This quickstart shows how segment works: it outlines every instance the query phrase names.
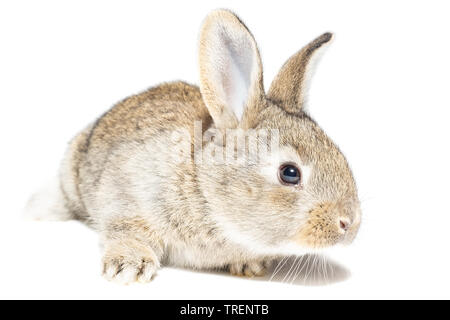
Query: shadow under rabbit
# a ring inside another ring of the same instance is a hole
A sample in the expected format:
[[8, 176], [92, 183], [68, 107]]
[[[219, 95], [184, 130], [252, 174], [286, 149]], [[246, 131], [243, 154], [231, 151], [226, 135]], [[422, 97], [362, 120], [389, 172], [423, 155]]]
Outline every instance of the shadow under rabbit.
[[[351, 274], [347, 268], [328, 258], [317, 254], [308, 254], [300, 256], [290, 256], [282, 257], [273, 261], [271, 265], [267, 270], [265, 275], [261, 277], [256, 276], [252, 277], [241, 277], [244, 279], [255, 281], [277, 282], [295, 285], [314, 286], [321, 286], [335, 283], [343, 281], [349, 278]], [[215, 274], [223, 276], [234, 277], [225, 269], [219, 270], [188, 270], [192, 272]]]

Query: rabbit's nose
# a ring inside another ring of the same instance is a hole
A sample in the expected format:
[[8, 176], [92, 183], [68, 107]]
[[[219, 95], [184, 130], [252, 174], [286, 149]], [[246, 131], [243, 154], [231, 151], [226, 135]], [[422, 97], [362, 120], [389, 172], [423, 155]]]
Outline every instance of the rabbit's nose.
[[351, 224], [350, 220], [348, 218], [340, 217], [338, 220], [340, 230], [345, 233], [350, 228]]

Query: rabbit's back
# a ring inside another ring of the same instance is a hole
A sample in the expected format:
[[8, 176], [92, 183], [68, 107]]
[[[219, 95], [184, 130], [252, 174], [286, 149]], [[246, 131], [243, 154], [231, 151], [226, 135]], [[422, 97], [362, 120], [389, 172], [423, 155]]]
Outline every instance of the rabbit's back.
[[181, 82], [163, 84], [149, 89], [139, 94], [128, 97], [114, 106], [96, 121], [91, 130], [87, 144], [87, 149], [101, 147], [106, 144], [111, 145], [122, 142], [139, 139], [146, 139], [165, 131], [173, 131], [182, 128], [190, 129], [193, 125], [194, 121], [200, 120], [208, 125], [211, 121], [208, 111], [204, 104], [198, 87]]
[[[125, 183], [126, 179], [133, 179], [124, 170], [124, 164], [134, 162], [134, 167], [140, 167], [135, 163], [145, 152], [147, 164], [142, 164], [146, 171], [165, 170], [159, 167], [160, 161], [164, 163], [171, 154], [169, 137], [171, 133], [180, 130], [187, 130], [193, 135], [193, 125], [195, 121], [202, 121], [203, 130], [211, 125], [211, 119], [203, 101], [198, 87], [181, 82], [163, 84], [136, 95], [130, 96], [114, 106], [76, 136], [71, 142], [61, 168], [61, 188], [68, 208], [74, 217], [87, 222], [97, 222], [95, 216], [96, 207], [103, 206], [109, 201], [104, 196], [116, 194]], [[110, 190], [114, 184], [119, 190]], [[127, 185], [133, 184], [129, 180]]]

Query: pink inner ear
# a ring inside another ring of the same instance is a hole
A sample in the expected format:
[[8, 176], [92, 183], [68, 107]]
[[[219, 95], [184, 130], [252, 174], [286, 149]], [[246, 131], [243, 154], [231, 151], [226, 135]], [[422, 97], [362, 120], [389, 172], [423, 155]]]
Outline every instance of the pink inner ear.
[[251, 75], [254, 64], [254, 52], [252, 44], [246, 36], [235, 37], [234, 40], [232, 35], [223, 30], [218, 36], [218, 45], [220, 52], [216, 58], [217, 68], [216, 72], [219, 72], [220, 85], [227, 107], [231, 109], [240, 121], [247, 101], [251, 83]]

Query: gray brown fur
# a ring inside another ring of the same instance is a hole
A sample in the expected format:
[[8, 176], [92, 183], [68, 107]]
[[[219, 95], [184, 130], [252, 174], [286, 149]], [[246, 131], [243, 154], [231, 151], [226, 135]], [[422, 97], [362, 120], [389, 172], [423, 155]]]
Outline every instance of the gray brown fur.
[[[116, 105], [72, 140], [60, 170], [61, 191], [64, 196], [66, 209], [76, 218], [83, 220], [99, 232], [104, 249], [103, 270], [106, 277], [124, 282], [149, 281], [162, 263], [197, 268], [228, 268], [232, 273], [242, 275], [261, 275], [266, 264], [275, 256], [286, 253], [283, 249], [286, 243], [298, 245], [299, 254], [307, 252], [308, 248], [318, 248], [353, 239], [359, 227], [360, 211], [355, 183], [345, 158], [336, 146], [304, 111], [304, 88], [308, 63], [316, 50], [331, 39], [331, 34], [324, 34], [293, 56], [283, 67], [266, 96], [263, 89], [261, 63], [254, 38], [235, 15], [225, 10], [217, 10], [210, 14], [203, 25], [200, 40], [200, 88], [182, 82], [166, 83], [125, 99]], [[281, 146], [306, 168], [312, 168], [311, 177], [302, 189], [290, 187], [268, 180], [262, 173], [263, 167], [194, 163], [193, 154], [184, 163], [174, 163], [171, 136], [172, 131], [183, 129], [193, 134], [194, 121], [203, 121], [203, 131], [211, 128], [280, 129]], [[247, 52], [252, 53], [242, 61], [253, 61], [244, 113], [241, 120], [218, 94], [221, 89], [211, 78], [215, 74], [214, 55], [221, 54], [221, 49], [208, 50], [223, 39], [214, 34], [218, 24], [229, 38], [245, 45]], [[336, 223], [338, 217], [343, 217], [351, 222], [352, 226], [346, 234], [341, 234]]]

